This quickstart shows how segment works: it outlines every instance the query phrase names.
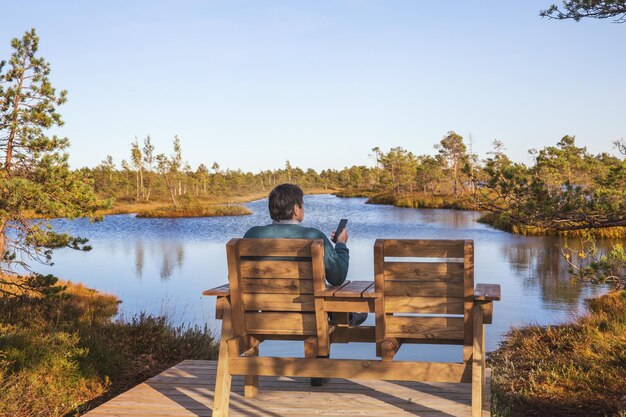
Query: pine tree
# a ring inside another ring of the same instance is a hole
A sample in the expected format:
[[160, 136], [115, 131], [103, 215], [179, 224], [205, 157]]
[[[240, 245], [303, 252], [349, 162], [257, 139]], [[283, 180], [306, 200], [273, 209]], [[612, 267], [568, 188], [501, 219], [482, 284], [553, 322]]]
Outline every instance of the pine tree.
[[[49, 80], [50, 64], [37, 55], [39, 39], [33, 28], [20, 39], [13, 39], [11, 45], [14, 51], [8, 62], [0, 62], [0, 294], [11, 294], [30, 289], [49, 290], [55, 282], [54, 278], [33, 274], [18, 277], [17, 269], [31, 271], [29, 263], [33, 261], [49, 262], [54, 248], [69, 247], [80, 250], [89, 250], [85, 239], [55, 232], [48, 220], [53, 217], [73, 218], [94, 215], [96, 209], [103, 205], [95, 197], [90, 181], [82, 176], [80, 172], [72, 172], [69, 167], [67, 150], [69, 143], [67, 138], [46, 135], [49, 128], [64, 125], [56, 108], [66, 102], [67, 91], [56, 92]], [[24, 216], [27, 211], [41, 219], [35, 221]]]

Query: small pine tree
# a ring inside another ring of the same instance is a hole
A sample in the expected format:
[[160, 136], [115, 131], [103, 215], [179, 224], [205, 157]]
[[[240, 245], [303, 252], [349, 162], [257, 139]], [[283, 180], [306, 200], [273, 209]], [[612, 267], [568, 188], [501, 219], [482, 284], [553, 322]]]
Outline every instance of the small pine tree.
[[[11, 45], [14, 51], [7, 64], [0, 61], [0, 294], [13, 294], [29, 290], [49, 290], [54, 287], [55, 279], [34, 274], [18, 275], [17, 270], [31, 271], [29, 263], [33, 261], [49, 262], [54, 248], [68, 247], [79, 250], [89, 250], [85, 239], [54, 231], [49, 221], [53, 217], [72, 218], [95, 215], [95, 211], [105, 205], [96, 199], [90, 181], [78, 172], [72, 172], [69, 167], [67, 149], [69, 145], [68, 139], [45, 134], [50, 128], [64, 124], [56, 108], [66, 102], [67, 91], [56, 92], [49, 80], [50, 64], [37, 55], [39, 39], [33, 28], [20, 39], [13, 39]], [[27, 218], [26, 213], [34, 214], [37, 220]]]

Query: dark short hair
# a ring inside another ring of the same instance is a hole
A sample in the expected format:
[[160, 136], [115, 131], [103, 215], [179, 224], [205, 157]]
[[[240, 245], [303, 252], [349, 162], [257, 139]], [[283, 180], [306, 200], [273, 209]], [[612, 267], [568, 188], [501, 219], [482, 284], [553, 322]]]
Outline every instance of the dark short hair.
[[271, 191], [269, 195], [268, 207], [269, 209], [271, 220], [291, 220], [293, 217], [293, 210], [296, 203], [299, 207], [303, 207], [303, 191], [299, 186], [292, 184], [280, 184]]

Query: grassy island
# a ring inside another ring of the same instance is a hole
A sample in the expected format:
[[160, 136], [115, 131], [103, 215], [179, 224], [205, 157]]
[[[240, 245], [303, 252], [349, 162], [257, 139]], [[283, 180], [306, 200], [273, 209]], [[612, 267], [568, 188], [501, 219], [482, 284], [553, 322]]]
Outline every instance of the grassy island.
[[137, 218], [182, 218], [203, 217], [236, 216], [249, 215], [253, 213], [246, 207], [238, 205], [218, 205], [214, 206], [177, 208], [166, 208], [151, 210], [141, 211], [137, 213]]
[[18, 417], [34, 416], [47, 417], [59, 417], [84, 411], [106, 400], [185, 359], [215, 359], [217, 346], [208, 329], [171, 325], [166, 317], [142, 314], [127, 321], [114, 320], [120, 301], [113, 295], [100, 293], [80, 285], [66, 283], [64, 292], [48, 297], [29, 295], [10, 297], [0, 297], [0, 415]]
[[501, 417], [558, 415], [563, 416], [622, 416], [626, 415], [626, 341], [626, 291], [618, 291], [601, 297], [588, 300], [588, 314], [563, 325], [542, 327], [528, 326], [511, 331], [499, 349], [489, 355], [492, 368], [492, 415]]

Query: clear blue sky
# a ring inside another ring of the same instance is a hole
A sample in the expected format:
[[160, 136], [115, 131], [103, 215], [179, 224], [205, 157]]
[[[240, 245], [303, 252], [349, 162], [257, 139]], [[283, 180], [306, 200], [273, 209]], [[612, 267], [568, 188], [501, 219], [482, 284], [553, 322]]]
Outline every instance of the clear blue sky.
[[590, 20], [579, 22], [542, 20], [537, 13], [552, 1], [309, 1], [48, 1], [10, 2], [3, 4], [0, 31], [0, 58], [8, 59], [10, 39], [35, 26], [40, 36], [40, 53], [51, 63], [54, 86], [69, 90], [69, 102], [60, 109], [66, 124], [60, 132], [71, 139], [71, 166], [95, 166], [111, 153], [116, 163], [129, 158], [129, 143], [150, 133], [159, 152], [170, 152], [173, 134], [181, 137], [184, 157], [193, 167], [218, 161], [223, 168], [255, 170], [283, 167], [287, 158], [294, 165], [319, 169], [371, 163], [370, 148], [401, 146], [419, 154], [436, 152], [433, 147], [449, 129], [474, 140], [474, 149], [482, 158], [495, 138], [503, 141], [513, 159], [528, 163], [527, 150], [553, 144], [566, 134], [572, 134], [592, 152], [614, 151], [610, 142], [626, 135], [626, 53], [626, 24]]

